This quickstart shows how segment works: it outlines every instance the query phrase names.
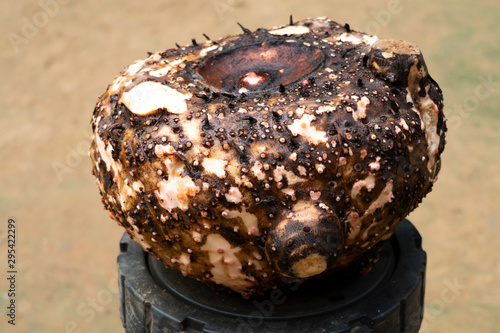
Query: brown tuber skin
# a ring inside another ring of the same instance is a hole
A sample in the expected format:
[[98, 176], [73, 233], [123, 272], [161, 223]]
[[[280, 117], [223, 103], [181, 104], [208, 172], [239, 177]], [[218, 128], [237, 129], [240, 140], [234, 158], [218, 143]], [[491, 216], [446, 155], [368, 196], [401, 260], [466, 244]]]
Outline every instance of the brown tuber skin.
[[167, 50], [132, 64], [116, 77], [96, 105], [92, 122], [94, 133], [90, 150], [95, 174], [105, 208], [136, 242], [167, 266], [215, 287], [230, 289], [247, 296], [293, 281], [331, 273], [354, 266], [373, 256], [381, 243], [392, 235], [398, 223], [414, 209], [431, 189], [440, 168], [440, 155], [444, 147], [446, 130], [441, 89], [429, 75], [420, 50], [414, 45], [403, 41], [387, 40], [349, 30], [327, 18], [303, 20], [292, 25], [269, 30], [263, 29], [204, 43]]

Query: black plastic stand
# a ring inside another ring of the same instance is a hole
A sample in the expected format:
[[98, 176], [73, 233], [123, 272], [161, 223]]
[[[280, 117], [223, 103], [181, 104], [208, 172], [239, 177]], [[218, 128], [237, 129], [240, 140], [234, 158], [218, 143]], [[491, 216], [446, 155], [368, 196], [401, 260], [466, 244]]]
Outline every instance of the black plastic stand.
[[421, 238], [418, 232], [407, 219], [398, 224], [396, 232], [383, 248], [379, 260], [368, 274], [351, 281], [341, 281], [333, 277], [322, 278], [273, 290], [262, 296], [244, 300], [236, 293], [216, 293], [209, 287], [195, 280], [183, 277], [179, 272], [167, 269], [163, 264], [147, 254], [125, 234], [121, 239], [118, 261], [120, 279], [121, 319], [127, 333], [185, 332], [190, 333], [206, 332], [214, 333], [273, 332], [277, 333], [308, 332], [342, 333], [346, 332], [367, 333], [418, 332], [423, 316], [423, 309], [425, 282], [426, 255], [421, 246]]

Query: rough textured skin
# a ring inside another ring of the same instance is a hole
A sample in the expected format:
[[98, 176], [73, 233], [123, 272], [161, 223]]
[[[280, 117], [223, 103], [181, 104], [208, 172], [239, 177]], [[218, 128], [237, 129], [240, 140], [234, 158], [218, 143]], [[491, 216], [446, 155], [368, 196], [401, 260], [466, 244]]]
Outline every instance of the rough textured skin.
[[211, 285], [229, 288], [246, 296], [292, 281], [329, 273], [357, 265], [394, 232], [396, 225], [416, 207], [431, 189], [440, 168], [440, 156], [445, 144], [445, 125], [442, 92], [430, 76], [418, 47], [403, 41], [385, 40], [354, 31], [325, 18], [305, 20], [270, 30], [263, 29], [221, 39], [151, 54], [149, 58], [135, 62], [118, 75], [97, 103], [92, 121], [93, 134], [90, 155], [105, 208], [136, 242], [171, 268]]

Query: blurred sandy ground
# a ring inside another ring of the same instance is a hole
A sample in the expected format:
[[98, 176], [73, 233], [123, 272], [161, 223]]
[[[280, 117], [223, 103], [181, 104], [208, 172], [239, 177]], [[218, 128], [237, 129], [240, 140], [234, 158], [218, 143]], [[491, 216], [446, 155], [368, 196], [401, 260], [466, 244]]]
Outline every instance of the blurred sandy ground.
[[[500, 6], [498, 1], [443, 1], [379, 0], [352, 2], [342, 1], [179, 0], [121, 1], [114, 2], [57, 0], [30, 1], [0, 2], [0, 119], [0, 216], [2, 272], [6, 271], [6, 226], [8, 217], [15, 218], [18, 226], [18, 315], [15, 327], [10, 327], [1, 309], [0, 332], [121, 332], [115, 274], [119, 240], [122, 232], [103, 210], [86, 153], [90, 135], [90, 119], [97, 97], [124, 66], [152, 51], [173, 47], [175, 42], [188, 45], [193, 37], [203, 41], [203, 32], [214, 38], [239, 33], [238, 22], [251, 29], [276, 26], [287, 23], [291, 13], [295, 19], [326, 16], [341, 23], [349, 23], [354, 29], [377, 33], [380, 37], [406, 39], [421, 47], [431, 73], [443, 88], [449, 122], [448, 142], [443, 158], [443, 168], [434, 190], [410, 218], [422, 234], [428, 258], [426, 305], [423, 332], [498, 332], [500, 328], [500, 216], [497, 210], [500, 205], [500, 97]], [[7, 303], [6, 281], [3, 272], [0, 277], [0, 307], [4, 310]]]

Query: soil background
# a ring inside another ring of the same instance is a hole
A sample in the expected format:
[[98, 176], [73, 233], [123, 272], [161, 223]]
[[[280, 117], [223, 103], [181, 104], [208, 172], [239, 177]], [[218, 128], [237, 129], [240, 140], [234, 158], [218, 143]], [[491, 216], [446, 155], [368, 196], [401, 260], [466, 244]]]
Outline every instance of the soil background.
[[[204, 32], [214, 39], [241, 32], [237, 22], [252, 30], [287, 24], [290, 13], [297, 20], [307, 17], [326, 16], [342, 24], [348, 22], [353, 29], [376, 34], [382, 38], [400, 38], [419, 45], [432, 75], [444, 92], [449, 131], [440, 175], [434, 189], [410, 218], [423, 236], [423, 246], [428, 255], [425, 315], [421, 332], [472, 332], [491, 333], [500, 332], [500, 216], [496, 210], [500, 205], [500, 5], [498, 0], [468, 1], [461, 0], [427, 1], [395, 0], [347, 1], [177, 0], [123, 1], [22, 0], [0, 2], [0, 167], [0, 332], [123, 332], [119, 314], [116, 273], [119, 240], [123, 232], [103, 209], [87, 155], [91, 132], [90, 120], [97, 98], [124, 67], [135, 60], [145, 58], [147, 51], [158, 51], [190, 43], [192, 38], [202, 41]], [[7, 263], [7, 222], [10, 217], [17, 222], [17, 247], [16, 326], [9, 325], [5, 315], [8, 302]]]

